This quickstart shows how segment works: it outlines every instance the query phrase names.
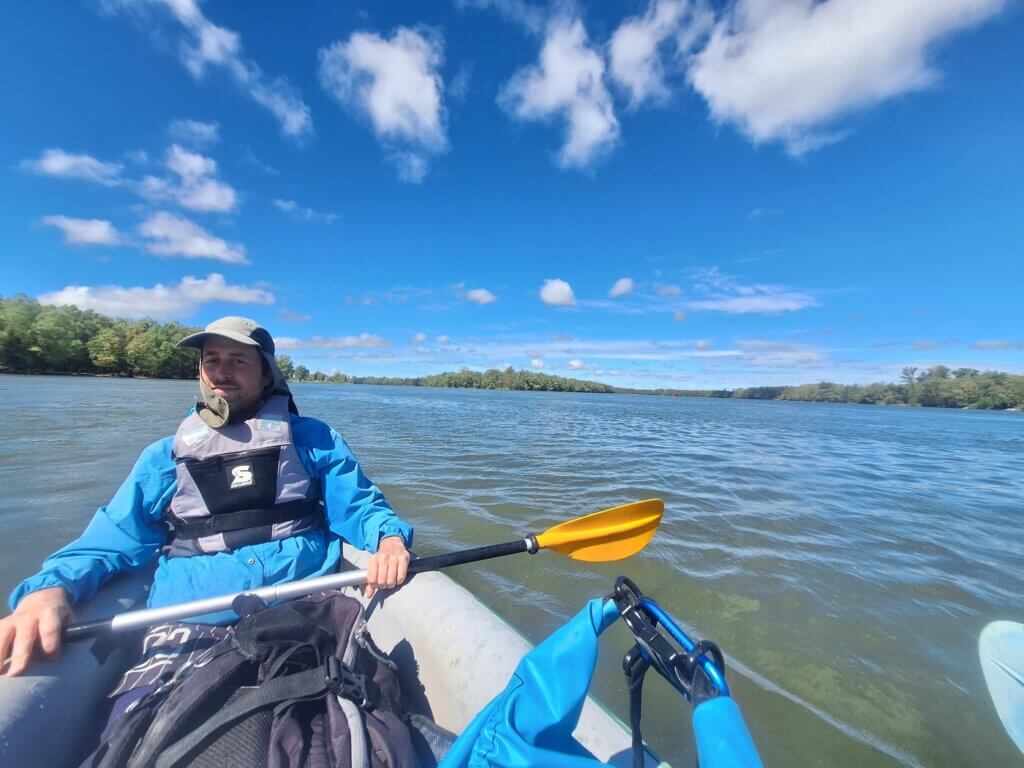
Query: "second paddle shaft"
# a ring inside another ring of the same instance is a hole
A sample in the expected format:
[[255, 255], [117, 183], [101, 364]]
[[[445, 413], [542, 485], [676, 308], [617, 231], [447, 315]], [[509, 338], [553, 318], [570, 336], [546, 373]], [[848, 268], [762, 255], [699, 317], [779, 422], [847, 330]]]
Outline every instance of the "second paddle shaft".
[[[168, 606], [127, 612], [107, 619], [67, 626], [62, 634], [66, 641], [83, 640], [111, 632], [125, 631], [231, 610], [235, 600], [241, 595], [251, 596], [268, 603], [296, 598], [322, 591], [366, 584], [368, 572], [362, 570], [345, 572], [271, 586]], [[535, 553], [538, 549], [536, 540], [532, 535], [525, 538], [500, 544], [412, 560], [408, 569], [410, 574], [438, 570], [447, 567], [525, 552]]]

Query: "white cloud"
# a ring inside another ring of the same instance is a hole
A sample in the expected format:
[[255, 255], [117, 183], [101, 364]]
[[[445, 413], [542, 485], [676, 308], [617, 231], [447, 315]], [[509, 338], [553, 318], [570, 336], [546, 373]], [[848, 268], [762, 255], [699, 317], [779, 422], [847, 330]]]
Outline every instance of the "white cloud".
[[680, 286], [673, 284], [666, 284], [658, 287], [658, 295], [665, 298], [672, 298], [677, 297], [683, 294], [683, 290]]
[[600, 53], [591, 48], [581, 19], [557, 18], [549, 24], [537, 66], [522, 69], [505, 85], [499, 97], [499, 103], [516, 118], [529, 121], [548, 120], [558, 117], [566, 122], [566, 138], [557, 156], [561, 167], [586, 167], [610, 150], [619, 136], [619, 125], [615, 115], [611, 97], [604, 83], [605, 64]]
[[148, 241], [146, 247], [149, 252], [162, 257], [179, 256], [190, 259], [210, 259], [233, 264], [249, 264], [243, 245], [236, 243], [230, 243], [211, 234], [200, 226], [188, 219], [164, 211], [160, 211], [152, 215], [138, 226], [138, 233]]
[[679, 310], [674, 313], [673, 317], [675, 321], [680, 323], [684, 322], [688, 319], [687, 312]]
[[37, 174], [58, 178], [83, 180], [107, 186], [115, 186], [121, 183], [120, 173], [123, 167], [120, 163], [105, 162], [86, 154], [73, 154], [59, 148], [51, 148], [44, 151], [38, 159], [23, 160], [20, 167]]
[[549, 306], [575, 306], [576, 300], [573, 290], [570, 284], [563, 280], [555, 278], [546, 280], [540, 290], [540, 297], [543, 302]]
[[414, 343], [419, 344], [425, 343], [428, 337], [426, 333], [421, 332], [413, 335], [412, 339]]
[[114, 246], [122, 244], [122, 238], [110, 221], [96, 219], [83, 219], [67, 217], [62, 215], [52, 215], [43, 217], [41, 221], [44, 225], [56, 227], [63, 232], [65, 242], [70, 245], [96, 245]]
[[269, 305], [274, 303], [274, 295], [266, 289], [228, 284], [222, 274], [212, 273], [205, 278], [185, 277], [176, 285], [157, 284], [151, 288], [139, 287], [125, 287], [113, 285], [93, 287], [72, 285], [37, 297], [41, 303], [55, 305], [72, 305], [84, 310], [93, 310], [108, 316], [135, 318], [146, 316], [158, 319], [184, 318], [193, 315], [204, 303], [220, 302], [253, 305]]
[[357, 335], [334, 337], [324, 337], [316, 336], [304, 339], [285, 337], [276, 340], [276, 347], [280, 349], [374, 349], [389, 346], [389, 341], [375, 334], [362, 333]]
[[722, 273], [715, 267], [699, 273], [697, 280], [698, 288], [705, 294], [705, 298], [688, 301], [684, 304], [690, 311], [712, 311], [730, 314], [773, 314], [800, 310], [818, 305], [818, 301], [812, 295], [775, 285], [765, 284], [743, 284], [731, 277]]
[[665, 101], [669, 96], [669, 89], [666, 85], [664, 67], [662, 63], [663, 49], [671, 45], [676, 59], [687, 51], [698, 38], [707, 33], [713, 21], [713, 14], [702, 5], [684, 0], [652, 0], [644, 15], [627, 18], [616, 30], [609, 43], [610, 75], [615, 82], [627, 92], [630, 106], [634, 108], [646, 101]]
[[578, 370], [583, 368], [584, 364], [581, 360], [577, 359], [569, 360], [568, 367], [571, 369]]
[[760, 367], [787, 367], [813, 365], [823, 363], [826, 358], [820, 350], [810, 346], [762, 340], [742, 340], [735, 343], [743, 353], [745, 361], [750, 365]]
[[1001, 11], [1006, 0], [740, 0], [716, 23], [707, 45], [696, 55], [689, 70], [689, 81], [707, 100], [715, 121], [733, 123], [756, 142], [783, 141], [791, 153], [800, 154], [841, 138], [845, 133], [834, 126], [838, 118], [902, 94], [927, 88], [938, 80], [939, 73], [928, 60], [937, 42], [955, 32], [977, 24]]
[[101, 0], [102, 7], [111, 12], [124, 11], [143, 16], [142, 22], [147, 28], [151, 27], [150, 9], [161, 8], [185, 29], [178, 48], [180, 60], [193, 77], [200, 80], [211, 67], [221, 69], [258, 104], [270, 112], [279, 121], [282, 134], [292, 139], [301, 140], [312, 134], [313, 126], [309, 108], [294, 87], [283, 77], [268, 78], [256, 63], [243, 56], [240, 36], [237, 32], [214, 24], [203, 13], [197, 0]]
[[206, 122], [189, 119], [179, 119], [171, 122], [168, 127], [167, 132], [171, 139], [182, 144], [199, 148], [207, 148], [219, 142], [219, 125], [216, 121]]
[[539, 33], [543, 31], [546, 16], [546, 12], [542, 7], [530, 4], [522, 0], [456, 0], [455, 4], [458, 9], [473, 8], [482, 10], [487, 9], [493, 9], [509, 20], [522, 26], [530, 32]]
[[441, 335], [436, 337], [435, 341], [441, 345], [449, 345], [451, 342], [451, 338], [446, 335]]
[[344, 42], [339, 41], [319, 51], [321, 84], [328, 94], [344, 106], [368, 118], [377, 137], [388, 150], [388, 158], [396, 167], [403, 182], [419, 183], [426, 174], [430, 157], [447, 149], [443, 96], [444, 86], [439, 70], [444, 60], [442, 39], [436, 32], [399, 27], [389, 40], [371, 32], [355, 32]]
[[629, 277], [624, 277], [619, 279], [614, 283], [609, 291], [608, 297], [615, 298], [631, 294], [635, 289], [635, 285], [633, 279]]
[[530, 360], [530, 365], [534, 368], [540, 369], [544, 367], [544, 361], [538, 358], [534, 358]]
[[700, 339], [695, 344], [696, 349], [702, 351], [706, 351], [710, 349], [710, 343], [706, 340]]
[[482, 306], [496, 301], [497, 297], [489, 290], [482, 288], [470, 289], [466, 294], [467, 300]]
[[217, 163], [211, 158], [184, 148], [174, 143], [167, 151], [165, 165], [178, 179], [172, 179], [147, 176], [138, 184], [138, 193], [151, 200], [171, 200], [187, 209], [199, 212], [231, 212], [237, 207], [238, 196], [234, 188], [216, 178]]
[[283, 212], [288, 214], [294, 221], [315, 222], [330, 224], [338, 219], [338, 214], [327, 211], [318, 211], [308, 207], [300, 206], [295, 200], [277, 199], [273, 199], [273, 205]]

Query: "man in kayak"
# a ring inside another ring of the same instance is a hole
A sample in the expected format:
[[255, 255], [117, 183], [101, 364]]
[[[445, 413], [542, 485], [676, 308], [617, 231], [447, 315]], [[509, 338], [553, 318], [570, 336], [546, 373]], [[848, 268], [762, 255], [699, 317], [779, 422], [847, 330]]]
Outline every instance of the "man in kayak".
[[[23, 673], [37, 651], [50, 658], [59, 653], [61, 630], [70, 617], [72, 604], [90, 598], [105, 581], [118, 573], [143, 568], [162, 546], [148, 602], [152, 608], [336, 572], [341, 558], [341, 540], [374, 553], [367, 567], [367, 594], [405, 582], [413, 529], [396, 515], [379, 489], [367, 479], [345, 441], [320, 420], [300, 416], [277, 366], [272, 335], [252, 320], [225, 316], [178, 343], [201, 350], [199, 371], [200, 399], [174, 435], [147, 446], [108, 506], [100, 507], [82, 536], [44, 561], [42, 570], [16, 587], [9, 600], [12, 614], [0, 621], [0, 662], [9, 677]], [[212, 624], [229, 620], [231, 615], [203, 617]]]

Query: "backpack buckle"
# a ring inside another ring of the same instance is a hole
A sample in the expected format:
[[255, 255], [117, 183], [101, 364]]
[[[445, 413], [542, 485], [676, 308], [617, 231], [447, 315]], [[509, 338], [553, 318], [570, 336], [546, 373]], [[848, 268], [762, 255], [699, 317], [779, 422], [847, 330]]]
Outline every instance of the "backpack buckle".
[[334, 655], [327, 657], [324, 664], [325, 680], [328, 688], [336, 695], [352, 701], [362, 709], [368, 710], [373, 708], [373, 703], [367, 689], [365, 676], [351, 671]]

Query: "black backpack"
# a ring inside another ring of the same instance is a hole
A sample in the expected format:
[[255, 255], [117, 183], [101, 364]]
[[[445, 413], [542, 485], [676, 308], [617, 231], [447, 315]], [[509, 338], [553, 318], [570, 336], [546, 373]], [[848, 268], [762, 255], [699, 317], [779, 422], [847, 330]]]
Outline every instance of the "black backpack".
[[360, 602], [334, 591], [258, 611], [242, 619], [230, 634], [138, 702], [115, 723], [86, 764], [98, 768], [235, 768], [405, 768], [419, 765], [402, 700], [395, 665], [370, 641]]

